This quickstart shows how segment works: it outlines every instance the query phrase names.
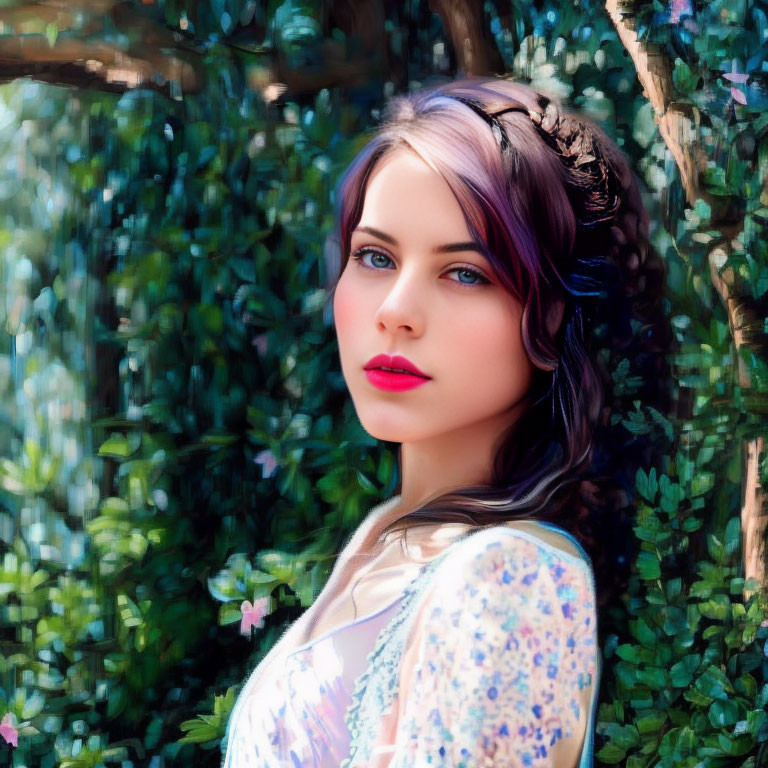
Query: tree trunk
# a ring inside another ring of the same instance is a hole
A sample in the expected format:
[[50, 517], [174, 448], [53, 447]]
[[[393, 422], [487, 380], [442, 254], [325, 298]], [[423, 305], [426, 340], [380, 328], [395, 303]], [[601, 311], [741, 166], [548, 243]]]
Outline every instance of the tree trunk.
[[[740, 353], [745, 344], [746, 331], [763, 322], [756, 309], [748, 304], [745, 292], [740, 292], [732, 268], [720, 269], [727, 260], [729, 249], [738, 246], [737, 236], [741, 230], [741, 224], [733, 225], [719, 200], [707, 195], [700, 187], [698, 174], [706, 168], [707, 156], [699, 144], [697, 110], [689, 105], [682, 109], [672, 101], [673, 88], [670, 62], [666, 57], [640, 43], [628, 19], [621, 14], [618, 0], [607, 0], [606, 8], [626, 49], [634, 62], [638, 77], [655, 112], [660, 133], [676, 163], [689, 204], [693, 205], [697, 199], [704, 199], [713, 207], [713, 224], [719, 227], [724, 237], [715, 240], [709, 254], [711, 280], [726, 309], [737, 360], [739, 385], [745, 389], [750, 387], [749, 374]], [[741, 516], [743, 556], [746, 579], [755, 578], [763, 588], [767, 582], [764, 556], [767, 521], [766, 500], [759, 477], [759, 460], [764, 448], [764, 439], [760, 437], [745, 442], [742, 447], [745, 465], [742, 477], [742, 501]], [[753, 590], [745, 589], [745, 597], [749, 597]]]

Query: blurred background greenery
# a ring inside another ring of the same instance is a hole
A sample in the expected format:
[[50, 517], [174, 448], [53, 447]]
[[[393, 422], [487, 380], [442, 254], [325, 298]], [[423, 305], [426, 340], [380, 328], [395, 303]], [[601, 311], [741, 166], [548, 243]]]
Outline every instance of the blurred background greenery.
[[[667, 306], [679, 348], [671, 358], [678, 399], [673, 413], [662, 413], [636, 398], [643, 361], [614, 359], [613, 426], [629, 452], [642, 437], [654, 456], [629, 482], [638, 552], [625, 598], [606, 619], [597, 762], [641, 766], [768, 766], [764, 582], [766, 335], [768, 328], [766, 2], [537, 2], [434, 0], [389, 1], [111, 0], [36, 3], [1, 0], [0, 8], [0, 288], [0, 764], [48, 768], [218, 766], [222, 737], [239, 685], [283, 630], [319, 593], [343, 541], [370, 508], [392, 494], [397, 484], [396, 447], [371, 440], [357, 421], [339, 369], [326, 292], [338, 259], [333, 234], [334, 188], [342, 170], [365, 143], [388, 96], [463, 74], [509, 74], [562, 99], [603, 125], [633, 161], [651, 216], [653, 241], [668, 266]], [[267, 611], [252, 629], [244, 619], [244, 600]]]

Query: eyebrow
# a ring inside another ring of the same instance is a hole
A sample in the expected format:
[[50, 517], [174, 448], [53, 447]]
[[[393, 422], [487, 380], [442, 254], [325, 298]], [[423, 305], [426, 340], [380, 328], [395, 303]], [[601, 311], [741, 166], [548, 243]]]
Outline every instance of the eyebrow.
[[[485, 249], [481, 244], [473, 241], [468, 241], [439, 245], [433, 249], [433, 253], [449, 253], [467, 251], [473, 251], [477, 252], [485, 257]], [[365, 226], [359, 226], [353, 232], [364, 232], [372, 235], [396, 247], [399, 247], [397, 240], [391, 236], [373, 227]]]

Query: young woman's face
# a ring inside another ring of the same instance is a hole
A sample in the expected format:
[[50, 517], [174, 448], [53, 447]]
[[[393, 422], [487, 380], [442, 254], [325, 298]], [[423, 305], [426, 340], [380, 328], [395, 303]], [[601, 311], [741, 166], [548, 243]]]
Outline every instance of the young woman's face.
[[[376, 439], [401, 443], [416, 442], [465, 430], [488, 429], [495, 434], [518, 418], [534, 370], [521, 342], [521, 304], [501, 287], [484, 255], [472, 249], [471, 238], [460, 206], [444, 179], [409, 149], [399, 148], [380, 158], [368, 181], [361, 219], [351, 238], [351, 253], [360, 257], [349, 259], [336, 288], [333, 307], [342, 371], [363, 428]], [[430, 379], [400, 378], [405, 384], [423, 382], [419, 386], [398, 390], [394, 375], [364, 369], [371, 359], [380, 354], [403, 356]]]

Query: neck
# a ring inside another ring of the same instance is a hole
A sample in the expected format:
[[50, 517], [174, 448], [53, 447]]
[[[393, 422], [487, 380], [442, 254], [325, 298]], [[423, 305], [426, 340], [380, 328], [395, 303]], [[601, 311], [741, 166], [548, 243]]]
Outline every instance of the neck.
[[401, 488], [400, 500], [393, 512], [403, 514], [445, 494], [467, 486], [490, 485], [492, 478], [492, 467], [498, 445], [518, 416], [518, 408], [485, 421], [420, 441], [402, 443], [400, 452]]

